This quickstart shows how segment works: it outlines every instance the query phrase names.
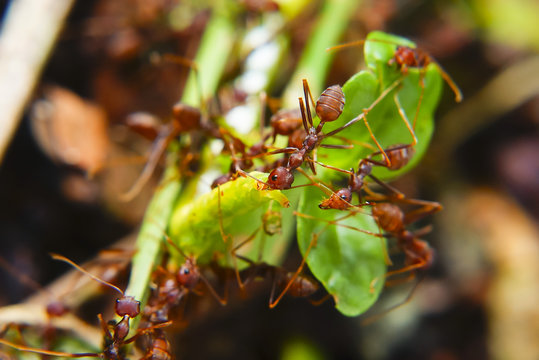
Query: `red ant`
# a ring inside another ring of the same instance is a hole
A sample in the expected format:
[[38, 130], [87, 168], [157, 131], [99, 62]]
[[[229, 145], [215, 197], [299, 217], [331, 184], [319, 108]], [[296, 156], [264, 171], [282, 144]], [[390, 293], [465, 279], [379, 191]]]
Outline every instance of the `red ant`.
[[201, 272], [197, 264], [195, 256], [187, 256], [165, 233], [164, 236], [169, 245], [170, 245], [184, 257], [185, 261], [176, 274], [177, 283], [186, 291], [196, 292], [196, 288], [199, 284], [201, 279], [206, 286], [214, 298], [222, 305], [227, 305], [227, 296], [221, 298], [216, 292], [205, 276]]
[[97, 314], [104, 334], [104, 348], [102, 353], [68, 353], [31, 348], [26, 346], [16, 344], [0, 338], [0, 343], [22, 351], [31, 352], [45, 355], [69, 357], [75, 358], [84, 357], [97, 357], [108, 360], [125, 359], [124, 346], [132, 342], [145, 332], [170, 325], [170, 322], [160, 324], [147, 328], [138, 330], [131, 338], [127, 339], [130, 329], [129, 320], [139, 315], [140, 311], [140, 302], [133, 297], [125, 295], [123, 291], [114, 285], [103, 280], [90, 273], [72, 261], [65, 257], [57, 254], [50, 254], [54, 259], [66, 262], [94, 280], [119, 292], [123, 297], [116, 299], [115, 306], [115, 314], [122, 318], [119, 322], [106, 323], [101, 314]]
[[[305, 258], [295, 273], [291, 273], [282, 268], [268, 264], [264, 262], [260, 262], [262, 252], [260, 250], [258, 262], [252, 260], [236, 253], [243, 247], [254, 240], [261, 228], [264, 234], [271, 236], [275, 235], [281, 232], [281, 213], [272, 210], [272, 202], [270, 202], [267, 210], [262, 216], [262, 225], [257, 229], [247, 238], [232, 248], [230, 252], [234, 262], [234, 269], [239, 288], [243, 290], [246, 284], [256, 278], [260, 277], [264, 278], [269, 277], [272, 279], [272, 288], [269, 301], [269, 307], [273, 308], [279, 303], [281, 299], [287, 292], [294, 297], [307, 297], [315, 293], [319, 288], [318, 283], [310, 277], [305, 275], [301, 275], [301, 271], [305, 264]], [[248, 268], [241, 272], [246, 275], [247, 280], [243, 281], [236, 261], [238, 258], [249, 264]], [[220, 201], [218, 201], [220, 222], [219, 222], [221, 234], [225, 243], [230, 236], [225, 233], [221, 218]], [[277, 298], [274, 301], [275, 290], [278, 285], [283, 289]], [[305, 256], [307, 256], [311, 248], [316, 242], [315, 238], [316, 234], [313, 234], [313, 241], [307, 250]], [[313, 304], [319, 304], [326, 300], [326, 297], [318, 301], [313, 301]], [[220, 189], [219, 191], [219, 200], [220, 198]]]
[[162, 329], [156, 329], [150, 333], [150, 343], [147, 348], [147, 352], [140, 360], [170, 360], [174, 359], [171, 349], [171, 345]]
[[329, 168], [342, 172], [350, 174], [350, 178], [347, 187], [334, 192], [330, 197], [322, 202], [319, 206], [322, 209], [335, 209], [344, 210], [351, 207], [352, 194], [357, 193], [361, 203], [362, 196], [361, 191], [364, 186], [366, 177], [368, 176], [381, 186], [391, 191], [399, 197], [403, 196], [399, 191], [380, 180], [371, 173], [373, 166], [382, 166], [392, 170], [399, 170], [409, 163], [415, 152], [412, 144], [404, 145], [392, 145], [384, 151], [391, 165], [389, 167], [386, 162], [382, 162], [372, 159], [373, 156], [379, 155], [383, 152], [376, 152], [370, 155], [366, 158], [360, 160], [357, 171], [354, 172], [353, 168], [349, 171], [344, 170], [332, 167]]
[[[329, 51], [352, 46], [362, 45], [370, 41], [374, 42], [387, 43], [392, 45], [396, 45], [394, 56], [386, 63], [390, 66], [395, 64], [403, 76], [407, 76], [409, 68], [415, 68], [419, 69], [421, 91], [415, 113], [413, 123], [411, 127], [403, 108], [398, 98], [398, 93], [394, 93], [394, 100], [398, 110], [399, 114], [405, 123], [413, 138], [413, 145], [417, 144], [417, 139], [413, 131], [415, 128], [425, 89], [424, 78], [428, 64], [434, 64], [438, 72], [450, 87], [454, 93], [456, 102], [462, 102], [462, 93], [454, 81], [435, 59], [422, 49], [399, 45], [391, 41], [379, 39], [365, 39], [335, 46], [327, 49]], [[384, 155], [387, 165], [390, 166], [390, 161], [385, 154], [382, 148], [370, 130], [371, 137], [377, 146]], [[366, 118], [364, 118], [365, 125], [369, 128]], [[399, 78], [397, 81], [400, 82]]]
[[[294, 297], [309, 297], [318, 291], [319, 287], [318, 282], [309, 276], [300, 273], [305, 264], [304, 260], [296, 272], [290, 272], [280, 267], [271, 265], [264, 262], [260, 262], [256, 263], [249, 259], [240, 255], [235, 255], [240, 259], [248, 263], [249, 267], [241, 272], [245, 275], [246, 280], [242, 282], [242, 286], [246, 285], [251, 281], [257, 278], [271, 278], [272, 286], [269, 301], [269, 307], [272, 308], [276, 307], [284, 295], [288, 294]], [[320, 304], [328, 298], [324, 296], [321, 300], [311, 301], [314, 304]], [[275, 299], [275, 292], [277, 287], [282, 289], [280, 294]]]
[[[172, 140], [181, 134], [197, 131], [201, 131], [212, 137], [219, 138], [220, 134], [218, 127], [205, 119], [200, 109], [178, 102], [172, 108], [172, 120], [166, 124], [158, 124], [155, 118], [144, 113], [136, 113], [127, 118], [127, 124], [135, 131], [153, 142], [152, 148], [147, 163], [138, 178], [128, 191], [121, 196], [124, 201], [130, 201], [135, 197], [150, 178], [158, 163], [161, 157]], [[197, 70], [197, 66], [193, 61], [177, 55], [166, 54], [162, 56], [162, 60], [174, 62], [191, 68], [196, 74]], [[200, 94], [201, 104], [203, 106], [202, 94]]]
[[389, 235], [395, 237], [398, 245], [405, 255], [405, 267], [395, 271], [386, 274], [386, 277], [416, 269], [425, 268], [429, 267], [432, 263], [433, 259], [433, 252], [429, 245], [424, 241], [419, 239], [419, 235], [426, 231], [425, 228], [414, 233], [406, 229], [406, 226], [419, 220], [424, 217], [442, 210], [442, 205], [436, 202], [405, 198], [397, 199], [388, 198], [385, 196], [376, 198], [387, 199], [413, 205], [420, 205], [421, 207], [406, 213], [401, 210], [399, 206], [389, 202], [377, 202], [372, 207], [372, 214], [379, 227]]

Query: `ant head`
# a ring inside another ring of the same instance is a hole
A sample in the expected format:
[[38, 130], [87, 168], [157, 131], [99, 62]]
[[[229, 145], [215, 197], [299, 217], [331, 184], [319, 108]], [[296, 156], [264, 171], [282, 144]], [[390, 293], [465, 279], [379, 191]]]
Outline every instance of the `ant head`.
[[140, 312], [140, 301], [136, 300], [133, 296], [123, 296], [122, 298], [116, 299], [115, 307], [115, 311], [118, 316], [128, 316], [132, 318], [136, 317]]
[[200, 110], [191, 106], [181, 103], [176, 103], [173, 107], [172, 111], [174, 119], [179, 123], [182, 131], [190, 131], [196, 129], [200, 127], [201, 115]]
[[394, 62], [396, 62], [399, 67], [403, 65], [410, 66], [412, 67], [417, 66], [416, 53], [417, 52], [413, 49], [405, 46], [398, 45], [394, 55]]
[[352, 199], [352, 192], [347, 188], [343, 188], [336, 192], [332, 194], [331, 197], [325, 200], [320, 204], [319, 203], [319, 208], [324, 209], [335, 209], [344, 210], [350, 207], [350, 203]]
[[69, 308], [64, 304], [61, 301], [55, 300], [47, 304], [46, 309], [47, 314], [51, 317], [59, 317], [69, 312]]
[[194, 259], [188, 257], [185, 262], [180, 268], [176, 276], [179, 284], [185, 287], [190, 290], [194, 288], [198, 283], [200, 279], [201, 275], [199, 270]]
[[269, 174], [267, 182], [270, 185], [271, 189], [275, 189], [280, 190], [290, 189], [292, 184], [294, 180], [294, 177], [291, 171], [285, 167], [280, 166], [275, 169]]

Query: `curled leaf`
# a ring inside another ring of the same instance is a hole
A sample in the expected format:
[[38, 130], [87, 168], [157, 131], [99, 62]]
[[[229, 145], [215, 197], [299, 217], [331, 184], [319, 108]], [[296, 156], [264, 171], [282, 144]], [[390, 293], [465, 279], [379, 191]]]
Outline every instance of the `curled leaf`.
[[[288, 198], [280, 191], [262, 191], [257, 189], [257, 181], [249, 177], [241, 177], [233, 181], [228, 182], [199, 197], [193, 201], [175, 209], [170, 222], [170, 235], [173, 240], [184, 252], [196, 255], [199, 262], [204, 263], [209, 261], [217, 254], [229, 254], [232, 247], [231, 241], [237, 244], [257, 232], [256, 239], [263, 237], [263, 216], [268, 209], [278, 211], [289, 206]], [[277, 256], [268, 251], [261, 257], [268, 262], [274, 262]], [[262, 173], [253, 172], [251, 175], [261, 179], [266, 175]], [[253, 240], [248, 248], [256, 248], [257, 240]], [[277, 233], [267, 237], [278, 237]]]

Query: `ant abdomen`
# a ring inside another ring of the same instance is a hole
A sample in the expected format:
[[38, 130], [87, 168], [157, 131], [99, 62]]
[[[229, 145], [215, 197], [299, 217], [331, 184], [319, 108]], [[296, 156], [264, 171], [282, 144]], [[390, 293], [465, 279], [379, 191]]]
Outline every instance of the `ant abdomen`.
[[270, 122], [271, 126], [276, 134], [283, 135], [290, 135], [296, 130], [302, 127], [302, 117], [299, 108], [294, 109], [289, 109], [281, 110], [276, 113], [270, 118]]
[[379, 226], [385, 231], [392, 233], [399, 233], [403, 229], [404, 225], [404, 215], [401, 209], [396, 205], [389, 203], [376, 203], [372, 208], [372, 214]]
[[386, 154], [390, 162], [390, 166], [388, 166], [388, 169], [393, 170], [398, 170], [407, 165], [415, 153], [415, 149], [411, 146], [401, 145], [395, 145], [390, 147], [386, 150]]
[[[302, 276], [298, 276], [294, 279], [292, 284], [288, 290], [289, 295], [296, 297], [307, 297], [313, 294], [317, 291], [319, 287], [316, 281], [304, 275]], [[288, 273], [285, 277], [286, 282], [290, 281], [294, 273]]]
[[315, 110], [321, 122], [330, 122], [336, 120], [341, 114], [343, 110], [345, 103], [345, 97], [341, 87], [338, 85], [333, 85], [324, 90], [321, 95], [316, 104]]

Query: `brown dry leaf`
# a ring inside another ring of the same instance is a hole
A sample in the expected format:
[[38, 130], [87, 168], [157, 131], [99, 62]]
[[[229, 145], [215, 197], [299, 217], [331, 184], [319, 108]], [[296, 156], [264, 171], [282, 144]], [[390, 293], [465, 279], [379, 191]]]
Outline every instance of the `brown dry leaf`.
[[34, 135], [45, 153], [52, 158], [58, 161], [81, 168], [91, 174], [100, 169], [104, 164], [109, 144], [107, 133], [107, 117], [104, 111], [98, 106], [82, 98], [68, 90], [55, 86], [50, 86], [45, 91], [45, 99], [35, 103], [32, 110], [32, 127]]

